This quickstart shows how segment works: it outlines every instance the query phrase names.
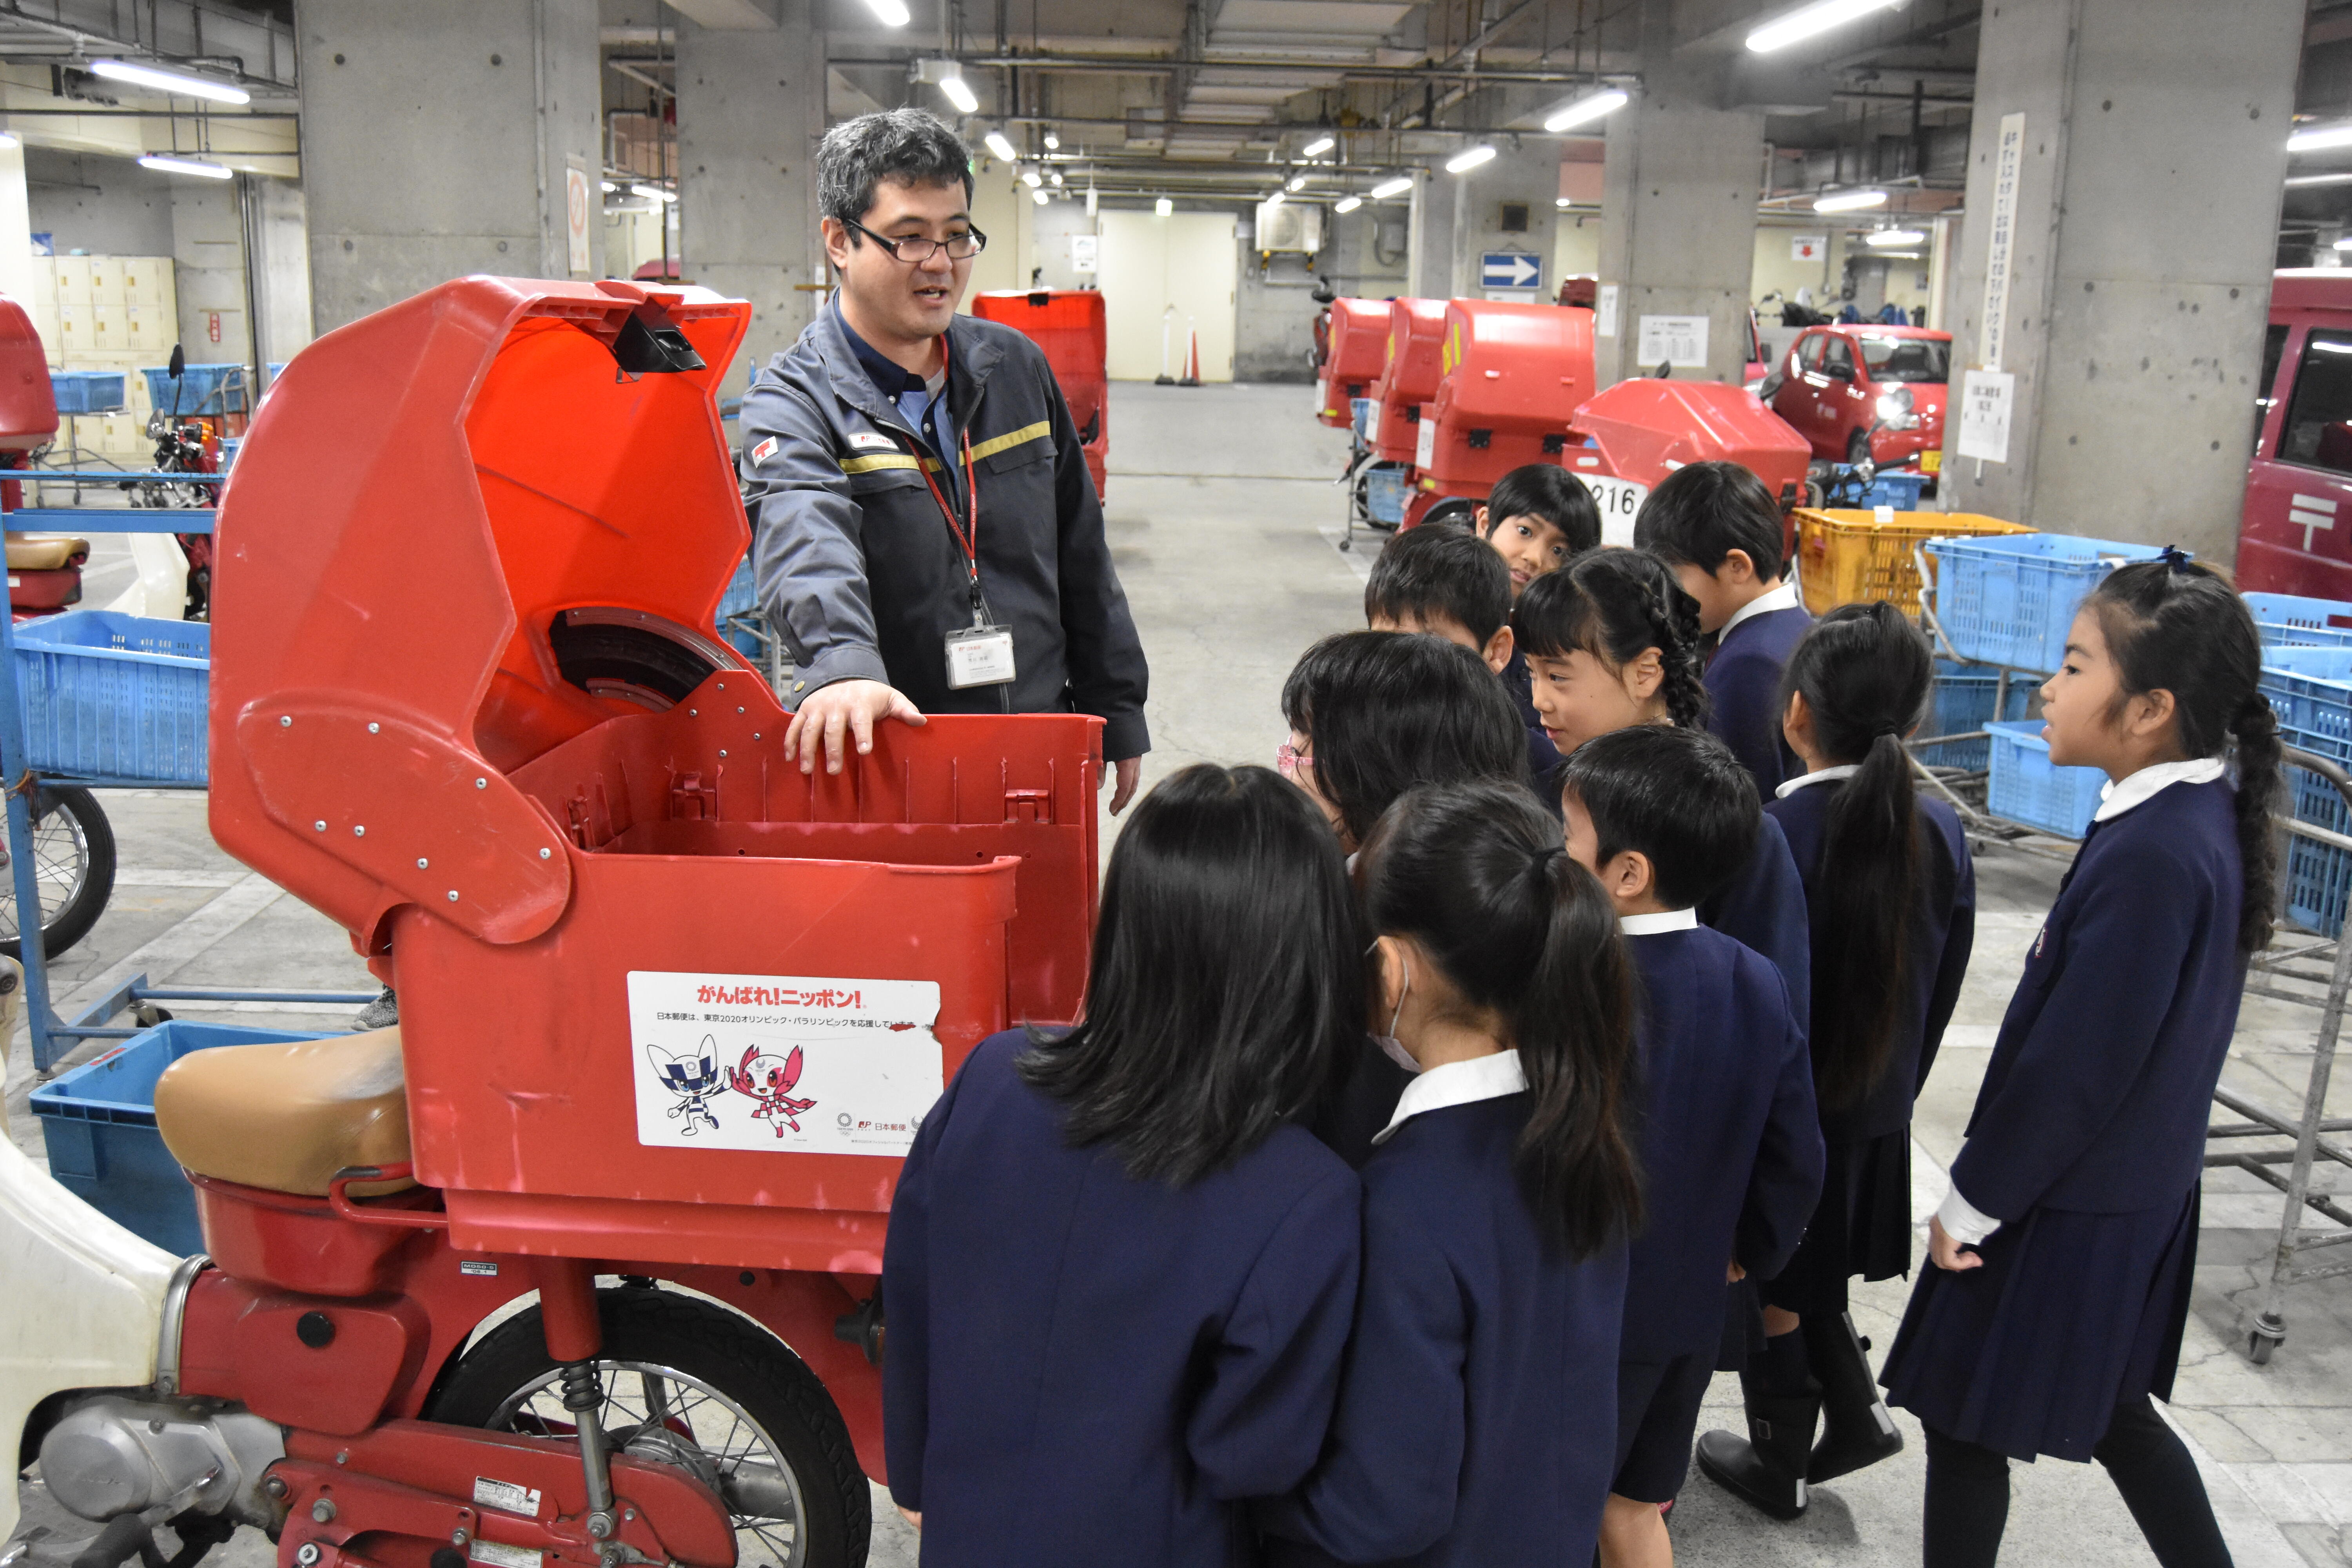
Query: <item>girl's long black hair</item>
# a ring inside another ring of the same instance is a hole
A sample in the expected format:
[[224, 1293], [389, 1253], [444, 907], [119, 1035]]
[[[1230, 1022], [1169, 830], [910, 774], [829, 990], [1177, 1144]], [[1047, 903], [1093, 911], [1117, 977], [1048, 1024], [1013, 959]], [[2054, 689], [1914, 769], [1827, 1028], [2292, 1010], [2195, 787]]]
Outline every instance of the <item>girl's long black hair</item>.
[[1573, 1256], [1585, 1257], [1639, 1223], [1640, 1173], [1628, 1132], [1634, 1062], [1633, 979], [1614, 909], [1598, 881], [1563, 851], [1559, 827], [1524, 790], [1497, 783], [1417, 787], [1400, 797], [1381, 818], [1360, 859], [1370, 926], [1377, 933], [1412, 937], [1468, 1005], [1503, 1016], [1527, 1077], [1530, 1111], [1517, 1145], [1516, 1166], [1526, 1196], [1549, 1234]]
[[1078, 1147], [1110, 1142], [1134, 1176], [1181, 1187], [1251, 1152], [1317, 1090], [1365, 1035], [1361, 933], [1340, 850], [1322, 816], [1304, 794], [1268, 768], [1192, 765], [1160, 783], [1137, 806], [1111, 854], [1094, 942], [1084, 1021], [1057, 1038], [1038, 1033], [1016, 1066], [1025, 1080], [1064, 1103], [1067, 1141]]
[[1559, 658], [1579, 649], [1619, 669], [1652, 647], [1659, 649], [1664, 674], [1660, 693], [1676, 727], [1703, 728], [1710, 706], [1703, 682], [1697, 603], [1683, 591], [1668, 565], [1652, 554], [1633, 550], [1601, 549], [1582, 553], [1559, 569], [1535, 578], [1523, 592], [1512, 619], [1517, 644], [1531, 657]]
[[2219, 757], [2234, 741], [2237, 774], [2235, 818], [2243, 874], [2238, 945], [2249, 956], [2267, 944], [2272, 932], [2277, 884], [2276, 847], [2268, 817], [2282, 785], [2282, 747], [2274, 714], [2260, 687], [2260, 639], [2245, 602], [2219, 572], [2168, 549], [2165, 559], [2118, 567], [2084, 601], [2097, 617], [2126, 697], [2168, 689], [2173, 696], [2179, 745], [2189, 758]]
[[1819, 751], [1833, 764], [1858, 764], [1859, 771], [1835, 790], [1812, 896], [1817, 921], [1812, 960], [1811, 1049], [1817, 1097], [1825, 1111], [1849, 1109], [1874, 1089], [1890, 1061], [1912, 946], [1927, 826], [1917, 810], [1911, 767], [1903, 742], [1923, 714], [1934, 675], [1931, 649], [1925, 637], [1885, 601], [1839, 606], [1813, 625], [1793, 652], [1784, 674], [1780, 704], [1785, 715], [1791, 693], [1803, 696]]

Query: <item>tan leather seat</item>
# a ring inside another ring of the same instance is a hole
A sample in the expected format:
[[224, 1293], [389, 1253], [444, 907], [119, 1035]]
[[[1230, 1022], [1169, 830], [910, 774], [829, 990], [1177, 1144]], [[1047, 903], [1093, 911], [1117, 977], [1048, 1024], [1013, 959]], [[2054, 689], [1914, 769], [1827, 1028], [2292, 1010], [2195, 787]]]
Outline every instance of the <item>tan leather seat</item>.
[[79, 537], [52, 534], [10, 532], [5, 535], [5, 566], [12, 571], [42, 571], [64, 569], [85, 561], [90, 550], [88, 541]]
[[[352, 1036], [204, 1049], [184, 1057], [164, 1072], [155, 1089], [157, 1128], [173, 1156], [192, 1173], [271, 1191], [322, 1197], [338, 1169], [406, 1162], [410, 1149], [399, 1031], [396, 1026]], [[355, 1185], [358, 1195], [397, 1190], [413, 1183]]]

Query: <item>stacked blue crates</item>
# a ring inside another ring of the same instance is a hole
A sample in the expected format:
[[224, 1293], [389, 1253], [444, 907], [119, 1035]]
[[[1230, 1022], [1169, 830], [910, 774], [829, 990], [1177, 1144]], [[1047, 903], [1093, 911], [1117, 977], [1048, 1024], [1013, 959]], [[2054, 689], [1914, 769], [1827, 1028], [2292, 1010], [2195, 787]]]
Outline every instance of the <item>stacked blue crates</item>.
[[2098, 768], [2059, 766], [2052, 763], [2040, 721], [1999, 721], [1988, 726], [1990, 734], [1987, 809], [1997, 817], [2063, 837], [2077, 840], [2084, 836], [2102, 800], [2107, 775]]
[[2037, 533], [2008, 536], [1930, 539], [1922, 547], [1937, 562], [1933, 610], [1957, 654], [1969, 660], [2032, 671], [2051, 671], [2059, 668], [2068, 630], [2083, 599], [2118, 564], [2158, 558], [2159, 548], [2067, 535]]
[[733, 623], [733, 617], [751, 615], [758, 608], [751, 561], [748, 555], [736, 571], [716, 613], [717, 628], [722, 637], [748, 660], [756, 663], [764, 658], [766, 650], [760, 637], [750, 628]]
[[210, 625], [139, 617], [111, 612], [79, 610], [25, 622], [16, 629], [16, 681], [23, 708], [30, 765], [40, 773], [76, 778], [203, 784], [206, 782]]
[[[2265, 646], [2262, 687], [2272, 701], [2284, 744], [2352, 767], [2352, 647]], [[2352, 888], [2352, 856], [2339, 848], [2295, 836], [2289, 838], [2287, 852], [2287, 913], [2297, 923], [2333, 938], [2341, 930]], [[2331, 783], [2302, 768], [2285, 770], [2295, 818], [2340, 834], [2352, 832], [2352, 825], [2340, 795]]]
[[100, 415], [122, 411], [127, 405], [127, 374], [120, 371], [53, 371], [50, 376], [57, 412], [61, 416]]
[[2294, 595], [2247, 592], [2242, 595], [2255, 622], [2263, 643], [2267, 646], [2305, 647], [2352, 647], [2352, 603]]
[[[1967, 734], [1983, 730], [1993, 720], [2023, 719], [2036, 684], [2031, 678], [2011, 677], [2002, 711], [1995, 712], [2000, 679], [1999, 672], [1983, 670], [1950, 660], [1937, 659], [1928, 714], [1918, 731], [1922, 738]], [[1983, 772], [1989, 765], [1990, 741], [1982, 738], [1913, 747], [1917, 759], [1932, 766]]]

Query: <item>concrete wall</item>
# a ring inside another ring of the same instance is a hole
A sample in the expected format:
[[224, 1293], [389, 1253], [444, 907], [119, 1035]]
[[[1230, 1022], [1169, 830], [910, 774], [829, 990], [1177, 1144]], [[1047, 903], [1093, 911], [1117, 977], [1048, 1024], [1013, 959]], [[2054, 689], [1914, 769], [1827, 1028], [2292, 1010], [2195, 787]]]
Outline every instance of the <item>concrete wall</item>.
[[1556, 222], [1551, 269], [1547, 282], [1555, 299], [1559, 281], [1574, 276], [1598, 276], [1601, 261], [1602, 226], [1601, 214], [1590, 212], [1559, 213]]
[[307, 206], [302, 187], [290, 181], [259, 178], [251, 182], [254, 281], [259, 321], [259, 358], [269, 363], [284, 363], [312, 339], [312, 309], [310, 286]]
[[2249, 0], [2218, 27], [2202, 0], [2071, 0], [2070, 5], [1989, 6], [1982, 25], [1964, 236], [1957, 250], [1955, 372], [1981, 362], [1986, 275], [2001, 118], [2024, 114], [2003, 370], [2016, 376], [2006, 463], [1958, 458], [1959, 418], [1950, 420], [1942, 505], [2024, 521], [2044, 529], [2181, 545], [2225, 562], [2234, 557], [2305, 13], [2301, 0]]
[[[456, 277], [476, 272], [561, 278], [569, 275], [564, 173], [574, 163], [594, 174], [601, 167], [599, 22], [596, 0], [408, 0], [396, 6], [368, 0], [297, 0], [296, 25], [301, 57], [301, 132], [317, 325], [324, 331]], [[591, 277], [602, 272], [603, 224], [590, 223]]]
[[[1496, 298], [1555, 299], [1559, 279], [1552, 268], [1560, 169], [1559, 143], [1549, 139], [1534, 139], [1518, 147], [1504, 143], [1494, 159], [1464, 175], [1448, 175], [1441, 171], [1432, 178], [1456, 184], [1453, 207], [1453, 269], [1446, 297], [1483, 298], [1488, 294], [1481, 280], [1481, 257], [1489, 251], [1530, 253], [1543, 271], [1537, 287], [1527, 294], [1494, 291]], [[1527, 228], [1514, 232], [1502, 228], [1503, 210], [1507, 204], [1527, 206]]]
[[[1238, 276], [1234, 335], [1234, 380], [1255, 382], [1312, 383], [1313, 321], [1322, 307], [1312, 298], [1320, 258], [1284, 252], [1264, 260], [1246, 234], [1237, 239]], [[1329, 251], [1327, 211], [1325, 255]]]
[[1326, 216], [1326, 245], [1317, 265], [1339, 294], [1382, 300], [1405, 294], [1409, 281], [1411, 249], [1409, 211], [1402, 203], [1370, 203], [1349, 214]]
[[104, 255], [164, 256], [173, 254], [173, 178], [143, 168], [131, 158], [71, 153], [35, 146], [22, 148], [32, 232], [51, 232], [58, 255], [78, 250]]
[[172, 193], [173, 247], [177, 286], [179, 339], [191, 363], [251, 363], [253, 355], [246, 289], [245, 250], [238, 181], [174, 180]]

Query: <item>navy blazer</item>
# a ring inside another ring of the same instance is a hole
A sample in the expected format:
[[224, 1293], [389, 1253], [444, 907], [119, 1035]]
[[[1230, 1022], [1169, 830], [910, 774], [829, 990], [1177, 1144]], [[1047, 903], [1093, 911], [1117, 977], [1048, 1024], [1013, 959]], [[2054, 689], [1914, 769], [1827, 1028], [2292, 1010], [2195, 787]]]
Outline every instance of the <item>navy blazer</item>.
[[1237, 1162], [1181, 1190], [1133, 1179], [1109, 1147], [1070, 1148], [1060, 1105], [1022, 1081], [1012, 1064], [1028, 1042], [1017, 1030], [984, 1040], [924, 1119], [899, 1180], [885, 1249], [885, 1434], [891, 1492], [899, 1505], [923, 1512], [926, 1568], [1129, 1564], [1216, 1566], [1249, 1558], [1244, 1500], [1283, 1493], [1309, 1472], [1326, 1436], [1355, 1298], [1360, 1249], [1360, 1189], [1355, 1174], [1304, 1131], [1286, 1125]]
[[1535, 790], [1555, 817], [1561, 815], [1556, 774], [1563, 757], [1552, 742], [1532, 701], [1532, 671], [1525, 651], [1515, 647], [1512, 658], [1498, 676], [1519, 710], [1523, 723], [1527, 726], [1529, 770]]
[[1727, 1265], [1735, 1260], [1759, 1279], [1777, 1276], [1795, 1251], [1819, 1199], [1825, 1163], [1805, 1038], [1780, 975], [1769, 963], [1723, 933], [1704, 927], [1627, 937], [1627, 945], [1642, 979], [1639, 1145], [1644, 1174], [1643, 1226], [1633, 1243], [1621, 1355], [1628, 1363], [1660, 1363], [1686, 1353], [1715, 1352], [1721, 1337]]
[[[1913, 914], [1906, 975], [1900, 983], [1893, 1047], [1878, 1085], [1857, 1105], [1822, 1114], [1823, 1135], [1832, 1142], [1858, 1144], [1906, 1128], [1957, 1003], [1972, 949], [1976, 893], [1972, 859], [1958, 816], [1946, 803], [1921, 795], [1916, 804], [1926, 830], [1926, 849]], [[1828, 940], [1822, 925], [1821, 878], [1830, 811], [1845, 782], [1834, 781], [1803, 787], [1764, 808], [1784, 831], [1804, 882], [1811, 920], [1811, 942], [1817, 950]]]
[[1406, 1121], [1364, 1167], [1364, 1286], [1330, 1445], [1311, 1478], [1293, 1497], [1262, 1510], [1275, 1563], [1395, 1562], [1467, 1568], [1591, 1562], [1615, 1458], [1617, 1340], [1626, 1280], [1626, 1246], [1619, 1239], [1580, 1263], [1546, 1239], [1512, 1169], [1514, 1149], [1528, 1111], [1525, 1092], [1420, 1113]]
[[1733, 879], [1696, 906], [1701, 922], [1737, 940], [1772, 962], [1786, 984], [1790, 1005], [1800, 1021], [1810, 1018], [1811, 985], [1809, 919], [1803, 881], [1781, 826], [1768, 814], [1762, 817], [1755, 847]]
[[2000, 1220], [2015, 1222], [2034, 1207], [2118, 1214], [2177, 1205], [2200, 1178], [2212, 1093], [2234, 1031], [2247, 963], [2236, 945], [2243, 887], [2231, 785], [2224, 779], [2200, 784], [2175, 784], [2107, 822], [2093, 824], [2031, 952], [1995, 1045], [1951, 1179], [1969, 1204]]
[[1726, 742], [1756, 779], [1761, 797], [1769, 801], [1780, 782], [1803, 771], [1782, 735], [1780, 689], [1786, 663], [1814, 618], [1800, 605], [1752, 616], [1723, 634], [1703, 676], [1711, 700], [1710, 731]]

